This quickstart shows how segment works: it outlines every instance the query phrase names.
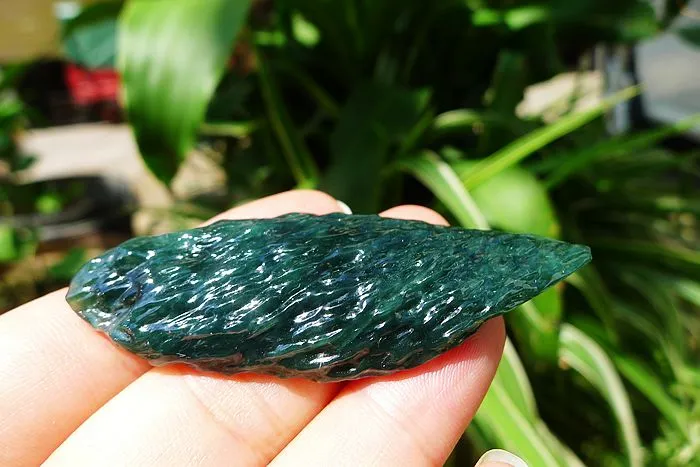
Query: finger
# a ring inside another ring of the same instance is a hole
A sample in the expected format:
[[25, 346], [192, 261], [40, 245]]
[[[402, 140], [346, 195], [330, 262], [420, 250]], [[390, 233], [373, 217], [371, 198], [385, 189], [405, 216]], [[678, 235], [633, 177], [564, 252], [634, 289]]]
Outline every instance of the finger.
[[[495, 373], [503, 348], [505, 337], [503, 320], [498, 318], [486, 322], [477, 333], [460, 346], [433, 360], [416, 368], [384, 377], [366, 379], [348, 383], [338, 395], [273, 461], [273, 465], [297, 465], [301, 463], [313, 465], [337, 465], [340, 459], [344, 465], [443, 465], [479, 406]], [[439, 215], [424, 208], [405, 206], [386, 211], [385, 216], [419, 219], [437, 223], [446, 223]]]
[[[27, 304], [0, 317], [0, 414], [0, 465], [36, 465], [48, 457], [78, 426], [107, 401], [150, 368], [146, 362], [114, 346], [80, 319], [65, 302], [65, 289]], [[295, 191], [272, 196], [234, 209], [216, 218], [268, 217], [290, 212], [326, 213], [338, 210], [338, 205], [332, 197], [316, 191]]]
[[[48, 459], [47, 465], [103, 464], [111, 459], [119, 459], [127, 465], [193, 465], [203, 461], [213, 465], [228, 465], [234, 458], [236, 464], [249, 465], [264, 464], [278, 453], [337, 393], [338, 385], [321, 384], [299, 379], [282, 380], [258, 375], [225, 376], [199, 373], [184, 366], [170, 366], [150, 370], [117, 395], [79, 427]], [[326, 212], [339, 211], [338, 206], [331, 197], [332, 203], [323, 207]], [[245, 216], [259, 216], [261, 211], [243, 211]]]

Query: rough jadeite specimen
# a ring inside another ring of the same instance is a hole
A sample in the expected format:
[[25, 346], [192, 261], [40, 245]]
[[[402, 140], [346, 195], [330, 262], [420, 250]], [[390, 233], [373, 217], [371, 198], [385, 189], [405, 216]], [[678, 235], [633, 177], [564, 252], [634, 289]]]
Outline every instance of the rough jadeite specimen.
[[321, 216], [293, 214], [271, 219], [223, 221], [201, 228], [157, 236], [132, 239], [86, 264], [73, 280], [66, 299], [77, 313], [119, 345], [156, 363], [184, 362], [202, 369], [226, 373], [250, 371], [286, 377], [299, 376], [321, 381], [349, 379], [392, 372], [417, 366], [461, 343], [486, 320], [520, 305], [590, 261], [589, 248], [537, 237], [435, 226], [420, 222], [341, 214]]

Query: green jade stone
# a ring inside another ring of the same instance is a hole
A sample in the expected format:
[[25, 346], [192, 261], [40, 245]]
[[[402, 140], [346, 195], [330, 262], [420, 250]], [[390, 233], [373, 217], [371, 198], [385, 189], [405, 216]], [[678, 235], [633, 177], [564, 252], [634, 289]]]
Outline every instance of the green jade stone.
[[286, 377], [302, 377], [318, 381], [335, 381], [391, 373], [419, 365], [462, 343], [487, 320], [517, 307], [586, 264], [591, 258], [589, 248], [534, 236], [464, 229], [368, 215], [331, 214], [323, 216], [292, 214], [270, 219], [222, 221], [200, 228], [157, 236], [134, 238], [88, 262], [73, 279], [66, 299], [84, 320], [110, 337], [116, 344], [158, 365], [181, 361], [203, 370], [225, 373], [254, 372]]

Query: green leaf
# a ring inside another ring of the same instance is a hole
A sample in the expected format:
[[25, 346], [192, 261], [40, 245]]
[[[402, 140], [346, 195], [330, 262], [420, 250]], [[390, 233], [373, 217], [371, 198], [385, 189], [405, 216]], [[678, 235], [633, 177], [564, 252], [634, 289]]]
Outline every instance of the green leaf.
[[200, 133], [209, 136], [218, 136], [240, 138], [248, 136], [254, 131], [256, 130], [259, 125], [253, 121], [242, 121], [240, 122], [211, 122], [203, 123], [200, 127]]
[[265, 104], [268, 121], [277, 139], [294, 177], [298, 183], [300, 188], [315, 188], [318, 182], [318, 170], [312, 156], [299, 132], [296, 128], [283, 100], [275, 77], [268, 63], [268, 59], [262, 54], [258, 54], [258, 75]]
[[73, 62], [91, 69], [106, 68], [113, 68], [115, 64], [117, 35], [117, 20], [123, 3], [111, 1], [87, 6], [75, 17], [65, 22], [62, 28], [62, 34], [63, 46], [68, 59]]
[[488, 224], [454, 170], [434, 153], [426, 150], [420, 155], [414, 158], [402, 160], [397, 164], [397, 168], [412, 174], [434, 193], [433, 194], [448, 208], [463, 227], [479, 229], [489, 229]]
[[614, 319], [615, 313], [611, 296], [598, 272], [590, 264], [565, 279], [570, 284], [576, 288], [581, 293], [588, 303], [591, 308], [601, 321], [605, 324], [608, 334], [615, 335], [615, 323]]
[[529, 5], [501, 11], [485, 8], [475, 11], [473, 17], [473, 24], [480, 27], [495, 26], [495, 25], [504, 24], [511, 30], [515, 31], [520, 30], [532, 25], [549, 21], [552, 15], [550, 8], [542, 5]]
[[648, 148], [673, 135], [681, 133], [700, 124], [700, 114], [665, 127], [630, 136], [626, 135], [608, 139], [600, 143], [569, 152], [554, 154], [542, 163], [537, 165], [536, 171], [548, 171], [546, 184], [550, 189], [558, 186], [572, 176], [586, 169], [594, 167], [597, 162], [631, 155], [641, 150]]
[[53, 279], [59, 281], [69, 281], [89, 258], [87, 255], [87, 251], [83, 248], [71, 248], [59, 262], [51, 266], [48, 270], [48, 275]]
[[679, 295], [683, 298], [690, 303], [694, 304], [695, 306], [700, 307], [700, 282], [695, 281], [686, 279], [680, 279], [676, 278], [673, 282], [676, 290]]
[[347, 202], [355, 213], [377, 212], [382, 193], [380, 180], [382, 170], [389, 160], [392, 144], [399, 144], [410, 136], [412, 131], [428, 108], [430, 94], [422, 90], [411, 90], [374, 84], [361, 85], [353, 92], [342, 110], [338, 123], [330, 138], [331, 152], [331, 164], [329, 168], [325, 185], [330, 193], [337, 198]]
[[320, 33], [318, 29], [299, 13], [293, 14], [291, 19], [292, 23], [292, 31], [294, 36], [297, 41], [307, 47], [312, 47], [316, 45], [320, 38]]
[[688, 437], [688, 417], [682, 406], [668, 394], [667, 385], [662, 382], [651, 368], [638, 359], [624, 354], [607, 339], [606, 332], [600, 324], [587, 317], [576, 319], [576, 326], [606, 348], [620, 374], [655, 406], [659, 411], [683, 436]]
[[12, 261], [18, 258], [19, 254], [15, 239], [15, 230], [9, 225], [0, 225], [0, 264], [3, 263]]
[[657, 377], [652, 370], [643, 363], [637, 359], [617, 353], [612, 355], [616, 366], [622, 375], [657, 408], [662, 415], [681, 433], [689, 438], [686, 413], [682, 406], [668, 395], [668, 392], [665, 386]]
[[589, 383], [599, 391], [609, 404], [617, 422], [621, 443], [626, 453], [630, 466], [635, 467], [643, 465], [643, 452], [636, 423], [627, 392], [612, 362], [601, 347], [592, 339], [572, 325], [563, 324], [560, 336], [561, 340], [560, 357], [564, 365], [572, 368], [582, 375]]
[[[526, 62], [524, 53], [505, 49], [499, 52], [498, 59], [490, 87], [484, 99], [488, 112], [508, 118], [516, 119], [516, 107], [524, 98], [525, 89], [528, 83]], [[491, 126], [485, 126], [479, 138], [479, 145], [478, 152], [483, 155], [498, 148], [503, 142], [511, 139], [508, 131], [501, 127]]]
[[324, 110], [327, 114], [336, 119], [339, 118], [341, 110], [338, 104], [329, 93], [318, 84], [309, 73], [297, 64], [289, 60], [279, 60], [275, 62], [275, 69], [281, 73], [287, 75], [296, 81], [299, 86], [304, 89], [309, 96], [314, 99], [318, 106]]
[[592, 247], [594, 251], [598, 250], [611, 257], [636, 262], [645, 260], [663, 269], [686, 274], [696, 277], [700, 277], [700, 251], [675, 245], [645, 240], [612, 238], [608, 237], [592, 237], [586, 241]]
[[181, 0], [174, 2], [159, 0], [130, 0], [123, 9], [119, 22], [118, 67], [122, 78], [125, 107], [141, 153], [147, 166], [160, 180], [167, 184], [171, 181], [184, 157], [193, 146], [208, 105], [231, 54], [233, 43], [246, 18], [250, 0], [229, 1], [225, 0]]
[[513, 402], [524, 415], [533, 419], [538, 416], [535, 398], [532, 388], [528, 379], [526, 371], [510, 339], [506, 339], [502, 359], [498, 369], [498, 377], [510, 395]]
[[545, 127], [534, 131], [523, 137], [511, 143], [502, 149], [480, 161], [465, 181], [467, 188], [472, 189], [498, 173], [516, 164], [552, 142], [579, 128], [598, 117], [616, 105], [637, 95], [639, 91], [635, 86], [624, 90], [607, 99], [594, 108], [587, 111], [568, 115]]
[[[527, 233], [555, 238], [559, 236], [559, 226], [554, 211], [553, 205], [546, 190], [540, 181], [528, 171], [516, 166], [504, 170], [469, 191], [472, 197], [486, 218], [489, 224], [497, 228], [516, 233]], [[478, 163], [474, 161], [460, 161], [452, 166], [462, 181], [468, 180]]]
[[523, 458], [531, 466], [565, 466], [565, 459], [559, 456], [557, 447], [551, 445], [551, 439], [540, 436], [535, 424], [542, 423], [537, 414], [531, 387], [520, 361], [511, 344], [507, 341], [504, 354], [493, 382], [473, 421], [483, 435], [489, 438], [490, 445], [508, 450]]

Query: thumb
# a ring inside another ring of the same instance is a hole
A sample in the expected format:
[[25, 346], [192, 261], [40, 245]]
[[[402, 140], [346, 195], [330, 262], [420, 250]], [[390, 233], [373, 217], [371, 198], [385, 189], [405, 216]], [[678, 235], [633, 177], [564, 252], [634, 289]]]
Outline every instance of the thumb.
[[495, 449], [486, 452], [479, 460], [475, 466], [476, 467], [528, 467], [526, 462], [519, 457], [507, 451], [499, 449]]

